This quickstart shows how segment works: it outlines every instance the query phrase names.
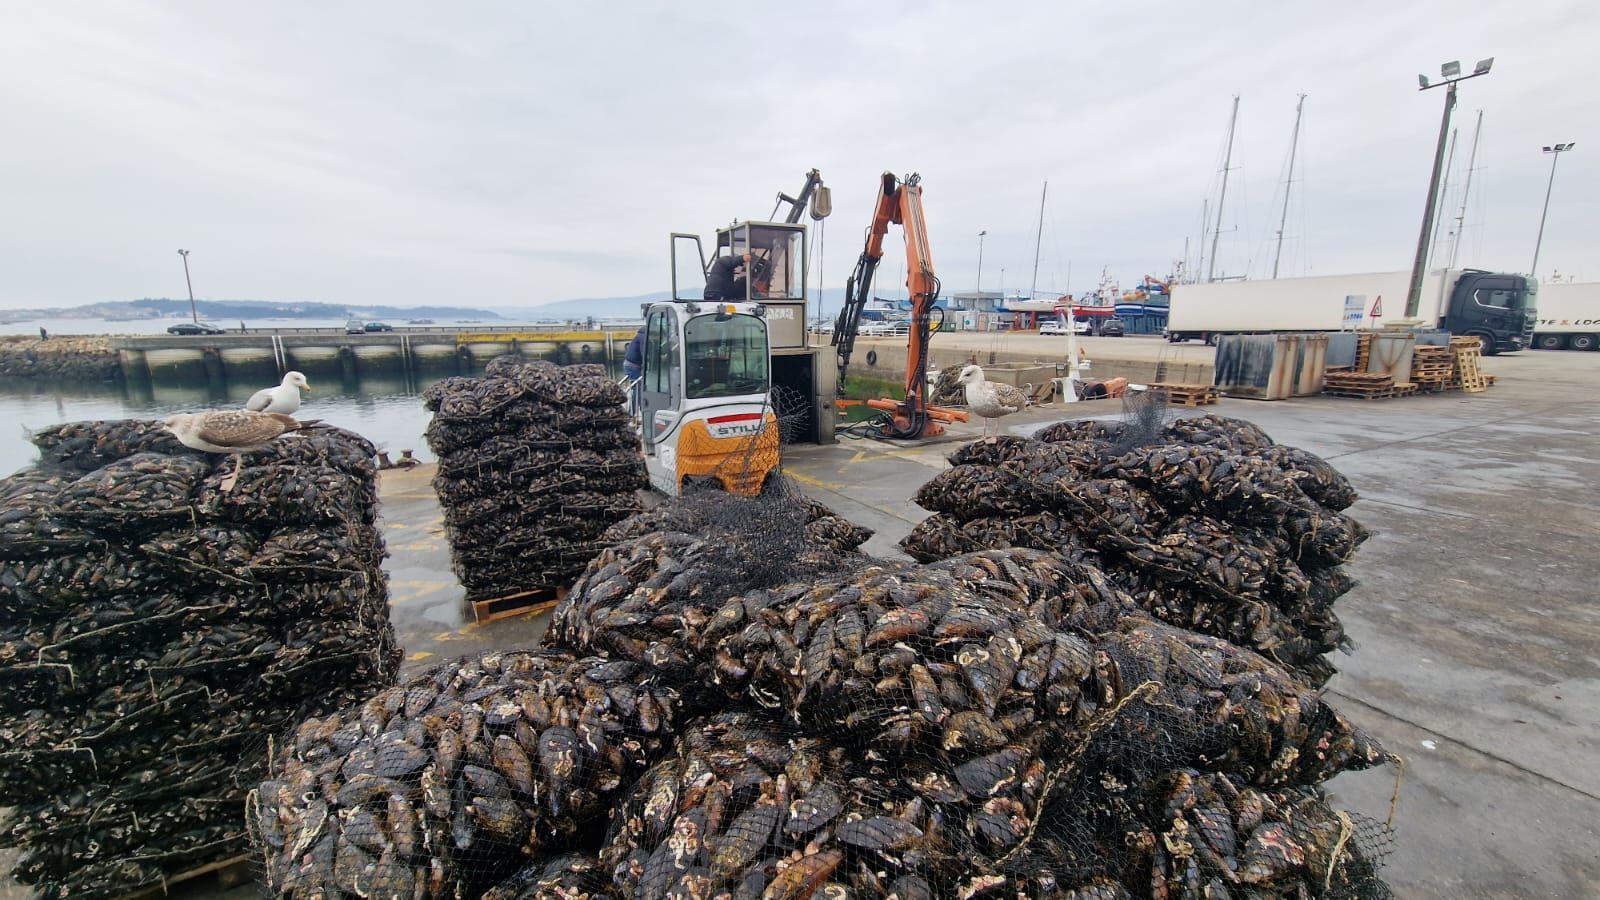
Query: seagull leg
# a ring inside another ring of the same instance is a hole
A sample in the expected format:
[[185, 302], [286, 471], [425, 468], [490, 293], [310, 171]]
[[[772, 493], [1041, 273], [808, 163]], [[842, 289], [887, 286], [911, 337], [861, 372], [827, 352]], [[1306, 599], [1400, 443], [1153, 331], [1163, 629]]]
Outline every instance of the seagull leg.
[[236, 485], [242, 466], [242, 454], [235, 453], [233, 456], [234, 467], [232, 472], [223, 478], [219, 487], [222, 492], [229, 492], [233, 490]]

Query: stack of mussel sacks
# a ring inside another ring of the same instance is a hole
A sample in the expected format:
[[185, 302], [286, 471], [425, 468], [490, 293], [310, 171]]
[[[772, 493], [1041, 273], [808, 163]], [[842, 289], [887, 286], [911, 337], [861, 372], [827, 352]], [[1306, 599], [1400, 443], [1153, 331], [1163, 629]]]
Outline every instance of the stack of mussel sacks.
[[35, 434], [41, 462], [0, 482], [0, 805], [11, 808], [0, 828], [0, 844], [21, 850], [13, 874], [45, 896], [115, 896], [247, 849], [239, 809], [263, 770], [259, 744], [309, 713], [341, 707], [393, 681], [400, 659], [388, 618], [383, 542], [377, 528], [374, 447], [357, 435], [327, 427], [296, 433], [246, 457], [235, 489], [220, 489], [234, 462], [185, 449], [157, 423], [129, 420], [69, 423]]
[[1319, 786], [1335, 774], [1385, 762], [1386, 752], [1281, 666], [1229, 643], [1153, 620], [1095, 568], [1029, 549], [985, 550], [922, 566], [857, 558], [799, 580], [728, 594], [721, 541], [664, 531], [625, 541], [601, 553], [555, 613], [547, 649], [487, 654], [450, 662], [334, 716], [305, 722], [249, 805], [275, 896], [706, 897], [870, 897], [1382, 896], [1369, 824], [1331, 806]]
[[434, 485], [443, 509], [455, 572], [472, 600], [568, 584], [599, 551], [598, 536], [639, 509], [637, 490], [648, 484], [642, 454], [627, 416], [625, 394], [597, 364], [561, 366], [507, 356], [491, 361], [483, 378], [455, 377], [444, 379], [424, 392], [425, 407], [434, 413], [426, 438], [439, 463]]
[[965, 445], [949, 456], [952, 465], [918, 490], [914, 501], [934, 513], [900, 543], [918, 560], [934, 560], [981, 548], [1030, 547], [1099, 566], [1155, 618], [1254, 650], [1293, 670], [1314, 686], [1323, 685], [1335, 670], [1325, 654], [1349, 646], [1333, 603], [1356, 584], [1342, 567], [1369, 533], [1343, 512], [1357, 497], [1349, 482], [1323, 459], [1303, 450], [1278, 444], [1249, 422], [1212, 415], [1172, 421], [1145, 442], [1130, 437], [1134, 429], [1120, 422], [1072, 421], [1047, 427], [1034, 439], [1002, 435]]
[[1386, 752], [1290, 673], [1252, 651], [1153, 620], [1094, 568], [1028, 549], [982, 551], [919, 566], [870, 561], [845, 571], [723, 599], [699, 577], [679, 578], [717, 550], [688, 536], [661, 534], [617, 547], [597, 560], [555, 616], [553, 638], [577, 650], [630, 659], [680, 687], [687, 722], [672, 753], [647, 771], [615, 813], [597, 859], [617, 896], [924, 897], [1225, 895], [1231, 891], [1269, 895], [1382, 894], [1370, 825], [1331, 807], [1318, 786], [1336, 773], [1384, 763]]

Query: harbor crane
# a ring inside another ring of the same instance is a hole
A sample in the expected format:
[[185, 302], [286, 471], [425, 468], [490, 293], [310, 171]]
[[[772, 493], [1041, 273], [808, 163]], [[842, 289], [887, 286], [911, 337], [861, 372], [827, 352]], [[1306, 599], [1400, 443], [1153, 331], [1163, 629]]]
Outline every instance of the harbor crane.
[[923, 211], [920, 175], [914, 173], [900, 180], [890, 171], [882, 174], [875, 209], [862, 254], [846, 284], [845, 299], [830, 340], [836, 351], [839, 384], [842, 388], [860, 326], [861, 315], [871, 297], [874, 275], [883, 256], [883, 242], [891, 224], [902, 225], [905, 234], [907, 284], [911, 304], [904, 400], [884, 399], [868, 401], [868, 406], [888, 414], [877, 428], [878, 436], [902, 439], [933, 437], [943, 433], [941, 422], [967, 421], [966, 414], [929, 405], [927, 397], [928, 349], [932, 333], [942, 326], [945, 314], [935, 306], [942, 286], [935, 273]]

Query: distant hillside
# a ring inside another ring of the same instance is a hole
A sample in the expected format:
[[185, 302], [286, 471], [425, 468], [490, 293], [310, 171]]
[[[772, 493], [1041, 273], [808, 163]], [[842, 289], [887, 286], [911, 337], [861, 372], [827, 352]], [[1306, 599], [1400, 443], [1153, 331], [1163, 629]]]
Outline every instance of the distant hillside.
[[586, 298], [557, 301], [528, 308], [525, 312], [536, 317], [553, 319], [598, 318], [639, 318], [642, 306], [647, 303], [670, 299], [670, 290], [627, 297]]
[[[305, 318], [326, 319], [352, 317], [367, 318], [465, 318], [488, 319], [500, 318], [500, 314], [491, 310], [448, 306], [401, 307], [382, 305], [351, 305], [305, 301], [218, 300], [196, 300], [195, 306], [202, 317], [220, 319], [244, 319]], [[111, 301], [64, 308], [4, 310], [7, 317], [18, 321], [37, 318], [117, 318], [187, 316], [191, 308], [187, 299], [145, 298], [140, 300]]]

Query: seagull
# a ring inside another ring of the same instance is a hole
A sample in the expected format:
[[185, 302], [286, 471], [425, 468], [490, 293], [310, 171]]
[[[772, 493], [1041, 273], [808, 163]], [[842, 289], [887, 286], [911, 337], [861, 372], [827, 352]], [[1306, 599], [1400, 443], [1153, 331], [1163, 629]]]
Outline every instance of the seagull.
[[245, 410], [269, 413], [293, 414], [300, 409], [302, 400], [300, 391], [312, 391], [303, 374], [297, 371], [289, 371], [284, 375], [281, 384], [274, 388], [263, 389], [253, 394], [245, 404]]
[[226, 493], [234, 488], [242, 467], [242, 455], [265, 447], [282, 435], [301, 429], [312, 423], [302, 423], [287, 415], [249, 410], [218, 410], [199, 413], [174, 414], [162, 423], [184, 446], [205, 452], [232, 454], [235, 463], [233, 472], [222, 480], [220, 489]]
[[983, 370], [978, 365], [968, 365], [962, 369], [956, 383], [965, 384], [966, 402], [970, 411], [985, 419], [985, 437], [988, 433], [988, 421], [1014, 413], [1025, 407], [1027, 403], [1026, 395], [1021, 389], [1005, 384], [985, 381]]

